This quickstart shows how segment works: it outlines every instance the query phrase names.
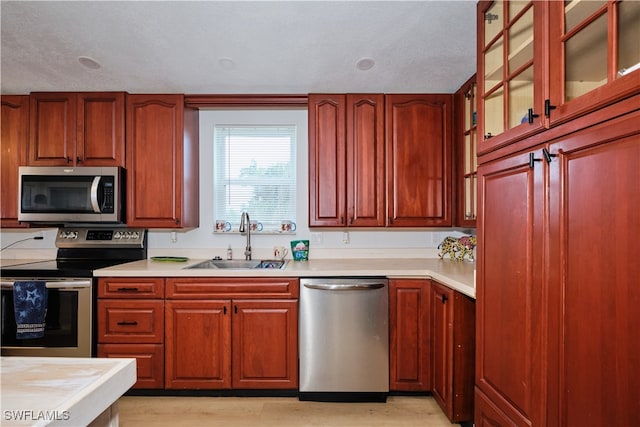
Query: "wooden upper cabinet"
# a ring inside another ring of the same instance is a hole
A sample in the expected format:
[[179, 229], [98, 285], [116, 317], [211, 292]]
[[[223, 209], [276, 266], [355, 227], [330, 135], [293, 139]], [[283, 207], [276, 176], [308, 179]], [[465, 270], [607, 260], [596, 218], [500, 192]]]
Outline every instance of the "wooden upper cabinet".
[[549, 2], [550, 36], [549, 56], [550, 74], [550, 94], [549, 109], [551, 125], [558, 124], [640, 92], [640, 2], [634, 0], [612, 1], [574, 1]]
[[476, 227], [477, 209], [477, 108], [477, 93], [476, 76], [474, 75], [456, 92], [455, 97], [456, 108], [455, 123], [455, 154], [456, 170], [454, 183], [456, 190], [455, 225], [459, 227]]
[[168, 95], [127, 95], [127, 118], [126, 132], [127, 140], [127, 225], [133, 227], [156, 228], [188, 228], [198, 226], [198, 193], [199, 189], [198, 146], [198, 111], [184, 107], [184, 96], [179, 94]]
[[19, 165], [26, 165], [26, 157], [28, 141], [29, 119], [29, 95], [17, 95], [13, 96], [3, 95], [1, 99], [1, 160], [0, 179], [2, 183], [2, 196], [0, 200], [0, 227], [17, 227], [21, 226], [17, 219], [18, 211], [18, 189], [19, 185], [18, 170]]
[[384, 226], [384, 95], [366, 94], [310, 94], [309, 99], [309, 139], [310, 155], [309, 162], [310, 226], [355, 227], [359, 226], [370, 227]]
[[310, 94], [308, 103], [309, 149], [309, 226], [346, 226], [346, 158], [345, 113], [346, 95], [332, 94]]
[[547, 129], [602, 108], [640, 92], [640, 51], [637, 44], [640, 39], [640, 2], [632, 0], [611, 1], [603, 0], [585, 1], [572, 0], [564, 1], [479, 1], [478, 6], [478, 50], [479, 136], [478, 153], [484, 154]]
[[122, 91], [115, 93], [77, 93], [77, 124], [78, 128], [76, 145], [78, 164], [85, 166], [125, 166], [125, 95]]
[[30, 97], [30, 128], [28, 161], [29, 165], [54, 166], [125, 166], [124, 92], [90, 93], [32, 93]]
[[478, 133], [479, 137], [478, 152], [482, 154], [543, 130], [545, 126], [544, 113], [544, 100], [545, 46], [547, 37], [544, 26], [547, 10], [547, 2], [535, 1], [479, 1], [478, 6], [478, 56], [478, 102], [479, 114]]
[[399, 227], [428, 227], [452, 225], [452, 157], [453, 95], [447, 94], [405, 95], [386, 95], [385, 105], [386, 147], [388, 226]]
[[385, 225], [384, 162], [384, 95], [368, 95], [347, 94], [347, 132], [346, 136], [347, 144], [347, 214], [348, 226], [381, 226]]

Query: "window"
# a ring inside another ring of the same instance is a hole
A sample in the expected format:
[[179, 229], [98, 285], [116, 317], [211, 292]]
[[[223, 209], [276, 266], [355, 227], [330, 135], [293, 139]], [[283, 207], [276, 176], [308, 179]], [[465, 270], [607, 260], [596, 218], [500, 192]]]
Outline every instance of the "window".
[[213, 172], [214, 182], [214, 220], [225, 220], [231, 223], [233, 230], [237, 230], [242, 212], [247, 210], [251, 220], [263, 224], [257, 228], [263, 232], [275, 232], [280, 230], [281, 222], [285, 220], [296, 221], [296, 125], [227, 125], [217, 124], [214, 128]]

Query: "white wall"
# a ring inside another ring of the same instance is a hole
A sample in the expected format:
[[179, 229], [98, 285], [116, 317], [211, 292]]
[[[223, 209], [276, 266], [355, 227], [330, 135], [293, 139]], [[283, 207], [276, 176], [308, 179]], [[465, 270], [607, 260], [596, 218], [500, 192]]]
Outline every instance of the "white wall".
[[[200, 227], [190, 231], [149, 230], [149, 256], [163, 255], [186, 256], [193, 258], [211, 258], [215, 256], [226, 257], [226, 249], [231, 244], [235, 258], [242, 258], [246, 238], [236, 233], [213, 233], [213, 205], [212, 190], [213, 186], [212, 155], [213, 128], [216, 123], [233, 124], [268, 123], [272, 121], [290, 123], [294, 120], [298, 125], [297, 178], [297, 230], [295, 235], [265, 235], [256, 233], [251, 236], [254, 258], [267, 258], [271, 256], [273, 245], [288, 245], [291, 240], [310, 239], [310, 258], [375, 257], [436, 257], [438, 244], [447, 236], [462, 236], [462, 232], [453, 229], [411, 230], [382, 229], [376, 230], [355, 230], [351, 229], [324, 231], [308, 229], [308, 177], [307, 110], [264, 110], [243, 110], [244, 120], [232, 112], [220, 110], [200, 111]], [[55, 230], [46, 230], [41, 234], [46, 238], [41, 241], [28, 241], [19, 243], [15, 247], [2, 252], [2, 258], [55, 258]], [[42, 232], [1, 230], [0, 237], [2, 247], [19, 239], [37, 235]], [[348, 236], [348, 242], [343, 241]]]

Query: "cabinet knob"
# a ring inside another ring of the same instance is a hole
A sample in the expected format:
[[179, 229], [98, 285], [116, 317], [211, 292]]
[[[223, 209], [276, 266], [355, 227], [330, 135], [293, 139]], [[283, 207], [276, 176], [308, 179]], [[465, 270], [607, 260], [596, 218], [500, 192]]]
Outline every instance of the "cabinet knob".
[[68, 155], [66, 158], [67, 163], [71, 163], [72, 161], [72, 160]]
[[528, 110], [527, 119], [529, 124], [533, 124], [534, 123], [534, 119], [539, 117], [539, 114], [535, 114], [532, 108], [529, 108]]

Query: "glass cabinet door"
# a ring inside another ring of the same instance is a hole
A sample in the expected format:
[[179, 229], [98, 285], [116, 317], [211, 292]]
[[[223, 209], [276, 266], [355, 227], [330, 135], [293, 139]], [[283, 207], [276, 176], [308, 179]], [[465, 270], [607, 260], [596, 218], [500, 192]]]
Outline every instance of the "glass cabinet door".
[[540, 59], [543, 34], [538, 10], [546, 6], [543, 2], [527, 1], [505, 1], [481, 2], [479, 6], [479, 68], [480, 114], [481, 120], [479, 124], [482, 137], [477, 150], [484, 153], [516, 139], [530, 135], [543, 127], [542, 111], [542, 69]]
[[461, 110], [463, 115], [458, 123], [461, 128], [459, 150], [459, 170], [458, 179], [462, 181], [458, 185], [459, 192], [458, 201], [458, 220], [456, 225], [460, 227], [476, 227], [477, 205], [477, 193], [476, 189], [477, 179], [477, 91], [476, 76], [474, 75], [455, 93], [460, 96], [461, 102]]
[[640, 2], [636, 0], [568, 0], [550, 3], [550, 100], [546, 108], [552, 124], [570, 119], [640, 91], [640, 8]]

